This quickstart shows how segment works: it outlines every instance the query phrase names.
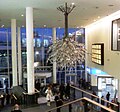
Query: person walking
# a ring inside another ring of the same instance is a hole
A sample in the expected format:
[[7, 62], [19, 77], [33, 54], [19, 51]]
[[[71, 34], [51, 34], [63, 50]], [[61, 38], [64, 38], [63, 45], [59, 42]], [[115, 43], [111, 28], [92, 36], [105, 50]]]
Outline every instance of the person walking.
[[50, 87], [49, 86], [45, 92], [46, 93], [47, 105], [50, 106], [50, 104], [52, 97], [53, 96], [52, 91]]

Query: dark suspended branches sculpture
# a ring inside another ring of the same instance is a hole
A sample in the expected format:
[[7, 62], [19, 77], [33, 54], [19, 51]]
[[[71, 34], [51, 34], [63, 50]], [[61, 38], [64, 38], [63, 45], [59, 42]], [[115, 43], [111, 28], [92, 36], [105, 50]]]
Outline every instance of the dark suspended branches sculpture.
[[57, 8], [59, 10], [63, 12], [65, 16], [65, 37], [64, 35], [63, 39], [59, 40], [56, 40], [56, 42], [52, 44], [49, 48], [48, 53], [49, 53], [48, 62], [49, 60], [52, 64], [55, 60], [56, 62], [58, 67], [73, 67], [78, 63], [82, 63], [83, 61], [84, 63], [86, 50], [84, 44], [80, 43], [79, 43], [76, 41], [74, 36], [70, 37], [68, 35], [68, 14], [73, 10], [75, 6], [73, 4], [71, 7], [71, 4], [69, 8], [67, 5], [67, 4], [66, 2], [65, 7], [61, 6]]

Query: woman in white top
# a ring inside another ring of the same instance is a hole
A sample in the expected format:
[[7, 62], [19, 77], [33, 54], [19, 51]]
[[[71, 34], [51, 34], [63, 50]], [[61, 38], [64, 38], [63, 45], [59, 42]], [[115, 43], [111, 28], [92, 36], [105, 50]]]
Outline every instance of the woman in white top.
[[47, 105], [50, 106], [50, 102], [52, 98], [53, 94], [52, 95], [52, 91], [50, 87], [49, 86], [45, 92], [46, 93]]

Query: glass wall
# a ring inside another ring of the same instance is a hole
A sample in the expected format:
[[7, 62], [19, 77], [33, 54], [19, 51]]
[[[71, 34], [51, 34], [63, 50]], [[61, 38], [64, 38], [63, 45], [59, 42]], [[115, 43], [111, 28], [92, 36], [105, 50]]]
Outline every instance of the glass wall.
[[[34, 28], [34, 61], [39, 63], [39, 66], [52, 66], [52, 64], [46, 62], [48, 55], [47, 51], [49, 47], [52, 43], [52, 28]], [[0, 75], [6, 75], [10, 76], [10, 79], [12, 79], [12, 59], [11, 52], [12, 54], [11, 43], [11, 28], [0, 28]], [[21, 28], [21, 37], [22, 61], [22, 65], [23, 67], [27, 67], [27, 60], [26, 43], [26, 30], [25, 28]], [[74, 33], [76, 41], [83, 43], [85, 43], [85, 29], [81, 28], [82, 29], [73, 28], [69, 28], [69, 35], [73, 35]], [[57, 69], [57, 80], [59, 83], [64, 82], [65, 77], [65, 73], [66, 73], [65, 69]], [[72, 72], [76, 72], [78, 75], [78, 77], [81, 77], [81, 74], [83, 74], [85, 69], [84, 64], [84, 63], [80, 65], [77, 65], [74, 71]], [[57, 39], [62, 39], [64, 36], [64, 28], [58, 28], [57, 27], [56, 32]]]
[[11, 59], [12, 61], [11, 56], [11, 38], [10, 34], [11, 36], [10, 32], [11, 33], [9, 28], [5, 29], [7, 28], [0, 28], [0, 75], [8, 75], [11, 70], [11, 66], [12, 64]]

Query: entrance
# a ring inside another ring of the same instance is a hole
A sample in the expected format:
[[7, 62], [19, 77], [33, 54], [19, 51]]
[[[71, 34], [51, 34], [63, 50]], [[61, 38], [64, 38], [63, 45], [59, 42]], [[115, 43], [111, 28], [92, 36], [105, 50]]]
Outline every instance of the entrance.
[[110, 77], [98, 76], [98, 90], [103, 92], [101, 92], [102, 95], [106, 95], [108, 91], [110, 94], [111, 92], [111, 98], [113, 98], [113, 99], [117, 97], [118, 85], [118, 80], [113, 77], [108, 76]]
[[0, 91], [6, 93], [6, 91], [9, 87], [10, 89], [9, 82], [9, 77], [7, 76], [2, 75], [1, 77], [0, 75]]

